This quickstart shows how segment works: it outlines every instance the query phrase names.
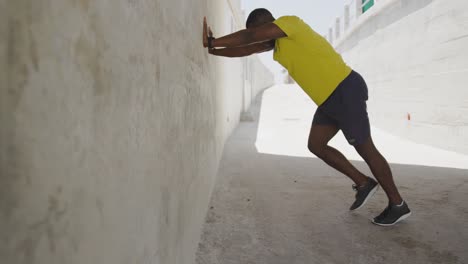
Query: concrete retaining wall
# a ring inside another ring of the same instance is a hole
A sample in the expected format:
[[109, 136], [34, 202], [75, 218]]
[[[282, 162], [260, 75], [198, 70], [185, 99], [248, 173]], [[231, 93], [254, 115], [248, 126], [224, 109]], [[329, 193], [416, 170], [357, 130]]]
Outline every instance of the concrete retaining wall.
[[[192, 263], [225, 140], [239, 121], [240, 114], [246, 107], [244, 99], [244, 63], [239, 59], [228, 60], [209, 56], [201, 46], [201, 21], [206, 14], [217, 36], [238, 27], [241, 20], [238, 1], [176, 0], [172, 1], [86, 0], [0, 0], [0, 263], [51, 264], [77, 263], [142, 264], [146, 263], [187, 264]], [[272, 75], [263, 74], [247, 82], [253, 87], [251, 96], [273, 82]], [[252, 71], [264, 73], [263, 65], [254, 64]]]
[[366, 78], [370, 89], [369, 111], [372, 123], [390, 132], [415, 141], [463, 153], [468, 153], [468, 48], [468, 2], [464, 0], [445, 1], [441, 0], [388, 0], [379, 2], [383, 5], [363, 15], [346, 37], [337, 43], [337, 48], [349, 64]]

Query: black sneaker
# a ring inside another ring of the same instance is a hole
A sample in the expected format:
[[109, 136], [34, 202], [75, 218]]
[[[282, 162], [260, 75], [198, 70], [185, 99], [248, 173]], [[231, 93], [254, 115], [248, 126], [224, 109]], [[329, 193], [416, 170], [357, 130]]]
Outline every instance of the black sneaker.
[[350, 208], [351, 211], [356, 210], [362, 207], [375, 193], [378, 189], [378, 183], [374, 179], [370, 178], [364, 186], [361, 186], [353, 185], [353, 190], [357, 191], [356, 192], [355, 198], [357, 199], [355, 201]]
[[377, 225], [384, 226], [392, 226], [401, 221], [407, 218], [411, 215], [411, 211], [406, 203], [405, 201], [402, 205], [390, 205], [378, 216], [373, 219], [372, 222]]

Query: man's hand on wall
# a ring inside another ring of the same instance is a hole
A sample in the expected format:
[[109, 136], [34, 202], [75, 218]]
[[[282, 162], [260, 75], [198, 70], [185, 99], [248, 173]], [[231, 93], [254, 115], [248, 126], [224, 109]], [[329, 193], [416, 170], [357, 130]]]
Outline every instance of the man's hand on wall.
[[203, 33], [202, 37], [203, 43], [203, 47], [205, 47], [205, 49], [208, 45], [208, 39], [207, 28], [207, 24], [206, 17], [204, 17], [203, 24]]
[[211, 29], [208, 25], [206, 19], [206, 17], [204, 17], [203, 26], [203, 46], [206, 48], [212, 48], [211, 43], [212, 40], [214, 39], [213, 34]]
[[[215, 39], [213, 36], [213, 31], [212, 33], [211, 27], [208, 26], [208, 38]], [[213, 51], [216, 49], [208, 47], [208, 52], [211, 54], [213, 54]]]

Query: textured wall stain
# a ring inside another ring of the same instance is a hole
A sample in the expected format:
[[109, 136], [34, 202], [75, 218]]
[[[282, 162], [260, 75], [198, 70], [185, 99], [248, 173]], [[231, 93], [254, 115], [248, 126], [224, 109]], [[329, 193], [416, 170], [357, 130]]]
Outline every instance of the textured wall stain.
[[16, 44], [18, 41], [19, 36], [17, 36], [21, 30], [19, 21], [12, 19], [11, 19], [8, 24], [8, 33], [7, 40], [8, 38], [7, 51], [7, 60], [8, 66], [13, 66], [16, 60], [16, 52], [17, 54], [16, 48]]
[[35, 71], [39, 71], [39, 54], [36, 40], [34, 37], [34, 31], [33, 33], [34, 24], [41, 20], [42, 8], [40, 4], [34, 2], [28, 4], [26, 17], [27, 25], [27, 41], [29, 44], [29, 56], [33, 67], [34, 67]]
[[105, 38], [105, 34], [101, 27], [100, 23], [97, 16], [91, 16], [90, 28], [93, 33], [95, 43], [94, 50], [90, 54], [95, 56], [95, 58], [91, 58], [91, 65], [93, 65], [92, 72], [94, 79], [95, 83], [94, 88], [94, 94], [97, 96], [108, 95], [111, 88], [109, 82], [113, 78], [107, 72], [105, 65], [105, 62], [103, 62], [104, 57], [103, 53], [109, 48], [106, 42]]
[[97, 210], [98, 210], [101, 221], [101, 225], [102, 224], [104, 225], [105, 223], [103, 222], [104, 218], [104, 205], [102, 199], [101, 199], [98, 197], [96, 197], [95, 202]]
[[25, 1], [18, 1], [13, 3], [12, 2], [12, 7], [22, 11], [15, 16], [11, 16], [8, 21], [7, 50], [8, 76], [9, 76], [7, 85], [8, 87], [9, 100], [14, 108], [15, 110], [19, 103], [28, 82], [30, 68], [39, 71], [39, 64], [40, 58], [36, 41], [33, 34], [33, 27], [35, 23], [41, 21], [42, 9], [37, 3]]
[[34, 67], [35, 71], [39, 71], [39, 57], [37, 49], [37, 45], [33, 35], [32, 29], [29, 26], [28, 34], [29, 32], [29, 52], [33, 67]]
[[[7, 138], [5, 147], [7, 168], [2, 168], [0, 191], [0, 209], [1, 221], [10, 228], [14, 230], [16, 224], [12, 219], [13, 213], [17, 209], [19, 202], [18, 197], [21, 184], [30, 183], [30, 176], [27, 172], [28, 168], [26, 154], [21, 146], [21, 141], [16, 130], [16, 114], [26, 86], [28, 82], [29, 71], [26, 45], [27, 41], [24, 30], [26, 29], [23, 20], [20, 17], [8, 20], [6, 36], [6, 67], [7, 73], [6, 94], [7, 98], [6, 102], [8, 111], [7, 117], [5, 123], [1, 124], [0, 128], [4, 130], [4, 134]], [[8, 230], [2, 228], [0, 235], [6, 238]]]
[[110, 47], [106, 42], [104, 32], [100, 29], [100, 25], [96, 14], [90, 16], [89, 28], [91, 32], [91, 36], [87, 36], [82, 32], [75, 44], [74, 48], [76, 56], [76, 59], [81, 68], [89, 73], [93, 81], [93, 91], [95, 96], [108, 96], [111, 89], [109, 81], [113, 79], [112, 78], [107, 69], [104, 59], [104, 52]]
[[90, 0], [74, 0], [73, 2], [74, 4], [79, 6], [83, 11], [88, 11], [90, 7]]
[[43, 219], [28, 226], [26, 236], [16, 247], [16, 251], [19, 256], [23, 256], [25, 264], [31, 264], [35, 263], [35, 251], [42, 237], [46, 237], [49, 245], [49, 249], [52, 254], [56, 251], [57, 238], [64, 235], [61, 229], [61, 221], [67, 211], [67, 207], [66, 204], [60, 202], [60, 196], [62, 192], [62, 188], [58, 187], [54, 194], [49, 196], [48, 203], [48, 208], [46, 214]]
[[23, 22], [16, 20], [10, 20], [9, 23], [8, 43], [7, 50], [7, 59], [9, 70], [8, 86], [8, 90], [9, 100], [14, 110], [17, 108], [24, 91], [26, 85], [28, 81], [29, 70], [27, 64], [25, 63], [24, 52], [25, 40], [23, 35], [22, 35], [24, 27]]
[[93, 90], [95, 95], [97, 96], [102, 94], [104, 89], [104, 83], [102, 78], [102, 74], [103, 70], [101, 64], [101, 55], [99, 49], [89, 40], [82, 34], [81, 34], [78, 40], [75, 44], [75, 51], [79, 64], [91, 75], [93, 82]]

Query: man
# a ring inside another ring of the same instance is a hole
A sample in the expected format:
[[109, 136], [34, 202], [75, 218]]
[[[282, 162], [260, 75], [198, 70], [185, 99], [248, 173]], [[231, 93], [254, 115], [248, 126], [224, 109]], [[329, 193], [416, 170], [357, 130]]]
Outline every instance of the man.
[[[274, 59], [287, 69], [293, 78], [318, 106], [313, 120], [308, 142], [308, 147], [310, 151], [329, 165], [349, 177], [354, 183], [353, 188], [356, 192], [355, 200], [349, 210], [360, 209], [377, 190], [380, 183], [388, 197], [389, 203], [386, 209], [378, 216], [373, 219], [373, 223], [383, 226], [390, 226], [412, 215], [406, 202], [402, 199], [394, 182], [390, 167], [385, 159], [374, 146], [371, 136], [366, 104], [368, 97], [368, 91], [364, 79], [356, 72], [346, 65], [342, 58], [324, 38], [315, 32], [297, 16], [286, 16], [275, 19], [267, 9], [255, 9], [249, 16], [246, 23], [247, 29], [216, 39], [207, 25], [205, 17], [203, 28], [203, 44], [212, 55], [231, 57], [241, 57], [274, 49]], [[369, 166], [377, 181], [365, 175], [355, 168], [341, 153], [327, 144], [336, 134], [340, 129], [347, 139]]]

